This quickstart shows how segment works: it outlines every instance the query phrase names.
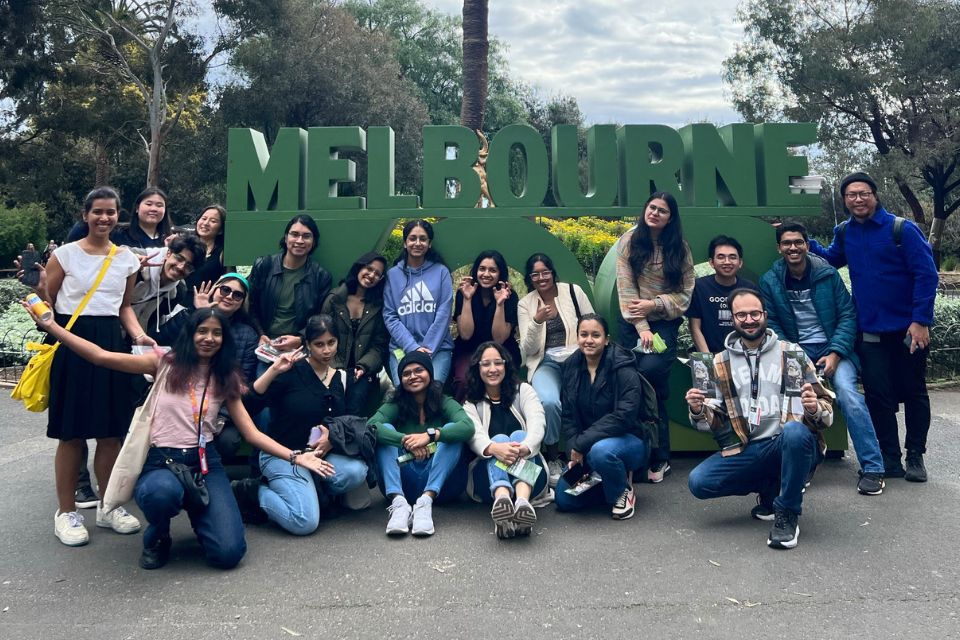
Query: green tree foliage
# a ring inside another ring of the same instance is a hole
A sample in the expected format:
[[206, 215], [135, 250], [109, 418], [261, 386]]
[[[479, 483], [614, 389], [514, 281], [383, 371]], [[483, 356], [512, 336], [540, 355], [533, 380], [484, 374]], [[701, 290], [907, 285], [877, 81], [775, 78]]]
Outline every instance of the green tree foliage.
[[41, 206], [33, 204], [12, 208], [0, 207], [0, 264], [12, 266], [12, 262], [29, 241], [41, 250], [47, 244], [45, 215]]
[[748, 122], [781, 119], [819, 122], [821, 139], [839, 145], [873, 147], [918, 222], [925, 222], [924, 193], [928, 195], [935, 222], [933, 232], [960, 206], [960, 127], [960, 41], [956, 37], [956, 25], [960, 23], [960, 4], [952, 0], [746, 0], [738, 12], [747, 36], [725, 63], [725, 79], [732, 92], [734, 105]]

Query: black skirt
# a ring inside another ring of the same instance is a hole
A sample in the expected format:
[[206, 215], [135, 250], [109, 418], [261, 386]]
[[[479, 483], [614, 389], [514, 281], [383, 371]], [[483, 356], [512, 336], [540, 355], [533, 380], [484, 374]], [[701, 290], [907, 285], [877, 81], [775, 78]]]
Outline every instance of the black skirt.
[[[48, 417], [47, 437], [61, 440], [107, 438], [122, 438], [126, 433], [132, 418], [134, 403], [132, 387], [133, 376], [94, 365], [76, 354], [62, 344], [55, 354], [51, 369], [51, 386]], [[112, 316], [80, 316], [73, 327], [72, 333], [96, 344], [107, 351], [129, 352], [129, 348], [122, 336], [119, 318]], [[56, 313], [56, 322], [64, 327], [71, 316]]]

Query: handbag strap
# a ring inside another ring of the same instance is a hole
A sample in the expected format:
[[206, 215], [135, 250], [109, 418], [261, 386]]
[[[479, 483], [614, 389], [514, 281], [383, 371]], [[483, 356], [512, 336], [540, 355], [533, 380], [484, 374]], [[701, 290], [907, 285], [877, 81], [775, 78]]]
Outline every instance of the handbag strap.
[[573, 304], [578, 322], [581, 318], [582, 314], [574, 288], [574, 284], [571, 282], [568, 283], [570, 295], [572, 299]]
[[104, 278], [107, 271], [117, 250], [117, 245], [111, 243], [111, 247], [109, 252], [101, 267], [97, 276], [93, 284], [79, 304], [65, 327], [66, 331], [70, 331], [73, 325], [91, 298], [98, 288]]

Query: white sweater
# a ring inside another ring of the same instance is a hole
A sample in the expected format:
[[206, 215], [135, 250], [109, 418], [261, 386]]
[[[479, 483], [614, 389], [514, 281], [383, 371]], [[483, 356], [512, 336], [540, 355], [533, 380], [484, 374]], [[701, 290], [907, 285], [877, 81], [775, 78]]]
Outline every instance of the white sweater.
[[[518, 318], [520, 341], [520, 348], [527, 370], [527, 379], [532, 380], [534, 372], [543, 359], [546, 339], [546, 323], [537, 323], [534, 319], [537, 309], [543, 302], [538, 291], [534, 290], [522, 298], [518, 304]], [[566, 331], [565, 347], [577, 346], [576, 328], [578, 319], [568, 283], [557, 282], [558, 293], [555, 304]], [[574, 283], [573, 287], [582, 316], [594, 312], [591, 302], [582, 289]]]
[[[540, 446], [545, 433], [545, 417], [542, 405], [532, 386], [526, 383], [521, 383], [510, 407], [511, 412], [520, 424], [522, 430], [527, 433], [521, 444], [527, 447], [530, 451], [530, 458], [538, 455]], [[489, 435], [489, 428], [491, 416], [489, 400], [485, 399], [478, 403], [464, 402], [464, 409], [473, 422], [476, 431], [469, 444], [475, 454], [486, 459], [492, 457], [484, 452], [492, 441]]]

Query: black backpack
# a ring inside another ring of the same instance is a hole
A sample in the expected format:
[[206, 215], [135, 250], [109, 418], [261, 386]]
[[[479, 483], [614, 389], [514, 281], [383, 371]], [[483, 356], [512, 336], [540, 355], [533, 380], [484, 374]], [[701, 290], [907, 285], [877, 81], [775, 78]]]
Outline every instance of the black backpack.
[[[892, 231], [893, 239], [897, 248], [901, 248], [902, 244], [902, 230], [906, 219], [902, 217], [896, 215]], [[835, 242], [845, 254], [845, 229], [849, 223], [849, 219], [840, 223], [836, 229], [835, 238]]]

